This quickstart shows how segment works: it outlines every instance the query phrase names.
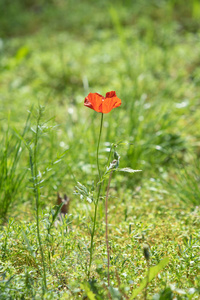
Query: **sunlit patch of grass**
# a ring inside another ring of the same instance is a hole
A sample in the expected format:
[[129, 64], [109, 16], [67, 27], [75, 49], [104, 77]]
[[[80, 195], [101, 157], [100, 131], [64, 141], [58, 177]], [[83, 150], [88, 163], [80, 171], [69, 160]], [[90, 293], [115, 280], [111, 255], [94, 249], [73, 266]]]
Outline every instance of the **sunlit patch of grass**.
[[[2, 146], [0, 153], [0, 174], [1, 172], [0, 179], [0, 198], [1, 196], [0, 205], [0, 217], [1, 221], [5, 222], [8, 217], [8, 212], [12, 212], [12, 211], [16, 204], [16, 200], [18, 203], [22, 202], [22, 198], [20, 201], [21, 194], [25, 187], [24, 184], [26, 173], [26, 169], [19, 167], [20, 163], [21, 156], [23, 155], [23, 148], [21, 142], [17, 139], [12, 131], [9, 127], [9, 121], [7, 130], [2, 138], [1, 142]], [[25, 134], [29, 126], [29, 118], [28, 116], [27, 121], [22, 134], [23, 135]]]
[[177, 165], [177, 169], [171, 180], [169, 180], [169, 186], [175, 198], [177, 195], [177, 197], [188, 205], [199, 206], [200, 202], [200, 187], [199, 183], [200, 173], [199, 162], [197, 157], [194, 157], [190, 162], [189, 164], [181, 165]]

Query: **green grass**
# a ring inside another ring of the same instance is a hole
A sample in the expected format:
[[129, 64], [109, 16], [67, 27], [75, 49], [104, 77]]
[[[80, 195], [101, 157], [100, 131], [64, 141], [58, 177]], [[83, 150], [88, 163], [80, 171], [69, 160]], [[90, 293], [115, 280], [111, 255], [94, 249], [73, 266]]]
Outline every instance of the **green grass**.
[[[200, 241], [200, 170], [199, 166], [200, 150], [200, 122], [199, 99], [200, 95], [199, 24], [200, 6], [198, 1], [165, 0], [119, 1], [38, 1], [2, 1], [0, 3], [0, 95], [0, 210], [1, 220], [0, 243], [0, 299], [131, 299], [141, 282], [146, 286], [147, 263], [143, 254], [143, 244], [149, 245], [151, 254], [150, 267], [155, 267], [155, 278], [148, 284], [147, 299], [200, 299], [199, 257]], [[95, 199], [97, 191], [98, 171], [96, 164], [96, 153], [101, 115], [83, 106], [84, 99], [90, 91], [103, 94], [114, 89], [123, 104], [104, 116], [99, 155], [100, 171], [104, 170], [113, 157], [113, 151], [109, 154], [112, 144], [120, 155], [119, 168], [128, 168], [143, 170], [137, 173], [113, 172], [108, 201], [108, 227], [110, 251], [110, 287], [107, 286], [107, 254], [105, 234], [105, 203], [108, 176], [103, 184], [98, 206], [96, 230], [94, 238], [94, 252], [90, 276], [88, 280], [91, 231], [94, 218], [94, 203], [90, 203], [76, 191], [79, 183], [86, 188], [89, 197]], [[70, 209], [62, 222], [58, 221], [57, 192], [70, 196]], [[45, 108], [37, 127], [39, 107]], [[135, 298], [145, 299], [145, 287]], [[157, 272], [166, 256], [168, 263]], [[31, 175], [30, 153], [34, 154], [32, 160], [33, 171]], [[44, 265], [46, 273], [46, 291], [44, 281]], [[37, 234], [38, 227], [40, 231], [40, 240]], [[44, 256], [41, 260], [41, 245]]]

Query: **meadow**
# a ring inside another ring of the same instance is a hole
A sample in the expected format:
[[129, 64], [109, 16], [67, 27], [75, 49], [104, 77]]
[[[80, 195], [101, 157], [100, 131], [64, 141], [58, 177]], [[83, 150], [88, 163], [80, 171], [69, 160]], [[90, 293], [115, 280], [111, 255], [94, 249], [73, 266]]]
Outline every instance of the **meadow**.
[[[88, 299], [92, 300], [115, 299], [151, 299], [155, 300], [182, 299], [200, 299], [200, 97], [200, 2], [196, 0], [103, 0], [99, 1], [85, 0], [18, 0], [14, 1], [0, 0], [0, 222], [0, 299]], [[90, 93], [98, 93], [104, 96], [114, 90], [121, 101], [121, 105], [104, 114], [84, 106], [84, 99]], [[66, 214], [62, 214], [65, 204], [57, 201], [58, 193], [62, 199], [67, 198]]]

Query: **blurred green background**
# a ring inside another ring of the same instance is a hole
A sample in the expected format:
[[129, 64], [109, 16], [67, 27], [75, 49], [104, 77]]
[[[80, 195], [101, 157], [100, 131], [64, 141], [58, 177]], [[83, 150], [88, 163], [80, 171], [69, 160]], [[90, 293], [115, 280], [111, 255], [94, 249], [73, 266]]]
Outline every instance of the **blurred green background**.
[[[53, 172], [49, 178], [50, 182], [44, 186], [44, 195], [49, 199], [58, 189], [72, 195], [75, 181], [77, 180], [90, 185], [96, 173], [95, 154], [100, 118], [99, 114], [83, 106], [84, 97], [90, 92], [98, 92], [103, 95], [110, 90], [115, 90], [118, 97], [122, 99], [122, 106], [105, 116], [101, 149], [101, 166], [106, 164], [110, 143], [118, 144], [118, 150], [121, 156], [121, 167], [129, 167], [143, 170], [143, 176], [136, 174], [133, 185], [132, 177], [115, 177], [121, 184], [121, 188], [126, 189], [146, 181], [152, 177], [168, 179], [177, 177], [177, 168], [181, 165], [180, 169], [187, 168], [187, 172], [198, 173], [198, 166], [194, 166], [195, 170], [188, 170], [188, 164], [192, 169], [193, 162], [197, 162], [200, 154], [199, 139], [200, 126], [199, 122], [200, 40], [200, 5], [198, 0], [185, 1], [181, 0], [95, 1], [63, 1], [0, 0], [0, 91], [1, 95], [0, 106], [0, 124], [2, 145], [7, 149], [9, 160], [7, 166], [12, 166], [13, 149], [18, 138], [12, 129], [23, 131], [28, 113], [32, 106], [35, 111], [39, 102], [46, 107], [45, 120], [53, 117], [40, 141], [40, 168], [41, 174], [63, 151], [68, 150], [63, 164], [54, 167]], [[28, 157], [21, 144], [24, 159], [19, 160], [17, 169], [19, 173], [27, 168]], [[29, 184], [23, 180], [20, 194], [12, 192], [11, 197], [28, 198], [25, 187]], [[31, 131], [27, 131], [27, 140], [31, 139]], [[5, 149], [2, 148], [1, 157], [5, 157]], [[34, 112], [30, 127], [34, 126]]]

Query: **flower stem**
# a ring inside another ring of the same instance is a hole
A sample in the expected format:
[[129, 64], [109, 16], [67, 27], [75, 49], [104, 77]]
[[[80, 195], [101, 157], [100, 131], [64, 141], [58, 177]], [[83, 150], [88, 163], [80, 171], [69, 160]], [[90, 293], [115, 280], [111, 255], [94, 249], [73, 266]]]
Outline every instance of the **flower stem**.
[[103, 112], [101, 115], [101, 119], [100, 128], [99, 137], [97, 147], [97, 165], [99, 177], [99, 182], [101, 177], [100, 171], [99, 162], [99, 148], [101, 136], [102, 131], [103, 119]]
[[108, 287], [110, 284], [110, 275], [109, 271], [110, 261], [109, 246], [108, 237], [108, 197], [110, 185], [111, 180], [112, 176], [113, 170], [112, 170], [109, 177], [109, 181], [108, 183], [106, 196], [105, 209], [106, 225], [106, 238], [107, 254], [107, 264], [108, 272], [107, 276], [108, 280]]
[[102, 131], [103, 119], [103, 114], [102, 112], [101, 118], [100, 129], [98, 141], [97, 148], [97, 166], [99, 178], [99, 186], [98, 191], [97, 198], [95, 202], [95, 209], [94, 214], [93, 227], [91, 233], [90, 251], [90, 257], [88, 273], [88, 278], [89, 280], [91, 270], [91, 266], [93, 257], [94, 241], [94, 237], [96, 225], [97, 214], [98, 204], [100, 196], [102, 184], [101, 181], [101, 176], [99, 164], [99, 148], [101, 136]]
[[149, 282], [150, 268], [149, 260], [147, 260], [147, 281], [145, 289], [144, 299], [146, 300], [147, 298], [147, 290]]
[[91, 236], [90, 251], [90, 258], [89, 265], [88, 274], [88, 278], [89, 280], [91, 270], [91, 266], [93, 257], [94, 239], [95, 230], [96, 226], [96, 222], [97, 214], [98, 203], [100, 196], [101, 188], [101, 184], [100, 184], [98, 192], [97, 199], [95, 203], [95, 209], [94, 216], [93, 227], [91, 232]]

